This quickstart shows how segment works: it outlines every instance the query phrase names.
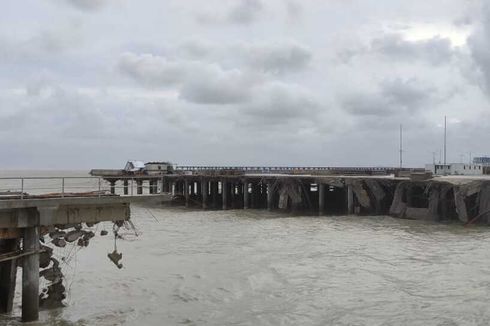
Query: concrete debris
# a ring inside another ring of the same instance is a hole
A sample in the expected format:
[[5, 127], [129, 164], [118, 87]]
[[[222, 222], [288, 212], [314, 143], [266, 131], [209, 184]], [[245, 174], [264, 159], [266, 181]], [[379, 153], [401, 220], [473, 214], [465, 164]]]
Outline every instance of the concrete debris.
[[62, 281], [63, 275], [60, 268], [56, 265], [55, 264], [50, 268], [45, 269], [40, 272], [40, 277], [44, 277], [47, 280], [54, 283], [57, 283]]
[[371, 207], [371, 204], [369, 196], [367, 192], [364, 188], [361, 180], [356, 180], [352, 183], [352, 187], [354, 194], [355, 194], [358, 201], [361, 206], [368, 209]]
[[89, 243], [89, 239], [79, 238], [77, 244], [79, 246], [83, 247], [87, 247]]
[[106, 230], [101, 230], [100, 235], [102, 236], [106, 236], [108, 233], [108, 231]]
[[55, 239], [54, 239], [50, 242], [52, 243], [57, 247], [58, 247], [62, 248], [65, 247], [67, 243], [66, 242], [64, 238], [57, 238]]
[[47, 268], [49, 265], [51, 261], [51, 258], [53, 254], [53, 249], [47, 246], [43, 245], [40, 247], [41, 251], [41, 252], [39, 256], [39, 260], [40, 268]]
[[53, 309], [57, 308], [64, 307], [63, 301], [66, 297], [65, 293], [66, 289], [61, 282], [57, 282], [50, 285], [42, 292], [40, 296], [39, 301], [40, 308], [45, 309]]
[[49, 233], [49, 237], [52, 239], [64, 238], [62, 237], [64, 237], [66, 233], [65, 231], [57, 230], [55, 231], [53, 231]]
[[70, 243], [75, 241], [83, 235], [83, 232], [80, 230], [74, 230], [67, 233], [64, 238], [66, 241]]

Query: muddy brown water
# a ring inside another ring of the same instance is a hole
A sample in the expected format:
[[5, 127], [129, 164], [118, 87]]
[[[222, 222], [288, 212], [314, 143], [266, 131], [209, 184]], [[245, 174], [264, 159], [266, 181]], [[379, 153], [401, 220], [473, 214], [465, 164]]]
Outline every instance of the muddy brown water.
[[[483, 227], [464, 228], [459, 225], [435, 224], [381, 217], [330, 217], [290, 216], [274, 212], [250, 210], [206, 211], [150, 206], [132, 206], [132, 216], [138, 235], [132, 230], [124, 230], [122, 239], [117, 242], [118, 250], [123, 253], [123, 269], [119, 270], [105, 256], [114, 249], [114, 239], [111, 235], [94, 237], [88, 248], [65, 248], [56, 254], [67, 259], [64, 264], [68, 294], [65, 308], [41, 312], [41, 321], [30, 325], [342, 325], [490, 325], [490, 250], [490, 229]], [[0, 317], [0, 324], [21, 325], [15, 317]], [[20, 289], [19, 285], [14, 315], [20, 315]], [[96, 225], [97, 234], [103, 229], [112, 230], [111, 223]]]

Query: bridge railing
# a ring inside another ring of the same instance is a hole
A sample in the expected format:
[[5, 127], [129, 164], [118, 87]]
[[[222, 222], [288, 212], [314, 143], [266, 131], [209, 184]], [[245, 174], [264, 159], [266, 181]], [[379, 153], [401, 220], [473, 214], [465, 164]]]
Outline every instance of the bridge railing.
[[410, 171], [410, 168], [405, 168], [403, 169], [391, 167], [332, 167], [310, 166], [175, 166], [176, 171], [206, 172], [221, 171], [226, 171], [248, 173], [277, 174], [296, 174], [300, 173], [325, 174], [339, 174], [343, 173], [348, 174], [392, 174], [396, 171]]
[[[113, 185], [102, 177], [80, 177], [76, 176], [44, 177], [0, 177], [0, 199], [12, 198], [13, 199], [27, 199], [33, 196], [73, 197], [76, 196], [101, 196], [113, 194], [124, 196], [149, 195], [151, 186], [147, 183], [140, 183], [142, 194], [137, 193], [138, 180], [145, 179], [140, 177], [124, 177], [119, 180], [115, 181]], [[163, 192], [163, 188], [161, 183], [157, 183], [152, 190], [152, 194], [159, 194]]]

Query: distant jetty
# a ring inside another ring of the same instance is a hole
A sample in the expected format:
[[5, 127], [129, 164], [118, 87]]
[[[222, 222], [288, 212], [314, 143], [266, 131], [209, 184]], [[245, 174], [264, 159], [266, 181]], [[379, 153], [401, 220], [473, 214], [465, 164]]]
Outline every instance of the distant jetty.
[[[163, 193], [171, 194], [174, 202], [190, 207], [200, 207], [204, 209], [261, 209], [312, 212], [322, 215], [390, 215], [395, 217], [439, 222], [490, 223], [490, 179], [485, 176], [434, 176], [423, 169], [408, 169], [373, 167], [263, 167], [172, 166], [165, 162], [167, 169], [160, 168], [161, 173], [155, 173], [154, 169], [147, 174], [144, 163], [139, 171], [113, 170], [106, 174], [101, 170], [92, 170], [90, 175], [102, 177], [111, 184], [111, 192], [116, 193], [122, 182], [123, 196], [133, 189], [129, 182], [136, 182], [136, 192], [141, 195], [147, 187], [150, 194]], [[148, 181], [148, 187], [144, 186]]]

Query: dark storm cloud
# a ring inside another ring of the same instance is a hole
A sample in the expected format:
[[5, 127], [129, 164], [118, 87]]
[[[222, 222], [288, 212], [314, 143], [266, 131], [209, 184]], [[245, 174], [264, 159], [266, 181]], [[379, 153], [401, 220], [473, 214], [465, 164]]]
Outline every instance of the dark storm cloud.
[[353, 94], [344, 100], [343, 105], [351, 114], [363, 116], [375, 116], [384, 117], [394, 115], [402, 115], [405, 113], [413, 114], [421, 108], [438, 92], [434, 87], [427, 86], [415, 79], [404, 80], [398, 79], [384, 81], [378, 85], [378, 90], [370, 93]]

